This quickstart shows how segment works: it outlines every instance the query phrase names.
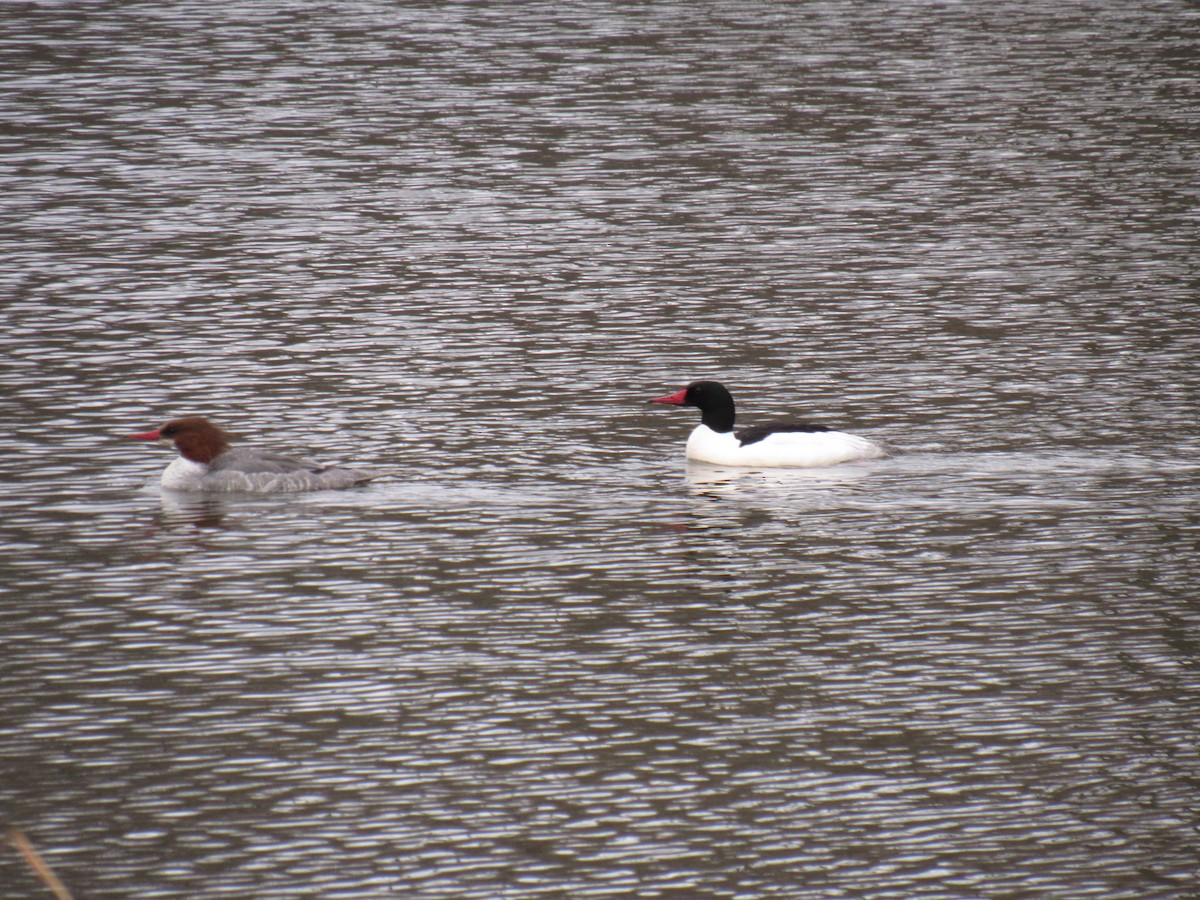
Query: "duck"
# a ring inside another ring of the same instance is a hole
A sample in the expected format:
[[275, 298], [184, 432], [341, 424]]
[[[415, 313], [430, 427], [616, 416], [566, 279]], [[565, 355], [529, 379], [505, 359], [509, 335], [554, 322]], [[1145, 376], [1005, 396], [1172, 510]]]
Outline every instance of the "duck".
[[847, 462], [879, 459], [891, 456], [894, 451], [885, 444], [856, 435], [832, 430], [825, 426], [809, 422], [791, 420], [762, 423], [735, 431], [735, 402], [729, 390], [721, 383], [709, 380], [693, 381], [676, 393], [653, 399], [654, 403], [697, 407], [701, 413], [701, 423], [691, 432], [686, 447], [687, 459], [719, 466], [744, 467], [825, 467]]
[[229, 435], [206, 418], [199, 416], [188, 416], [170, 420], [160, 427], [146, 432], [127, 435], [129, 439], [173, 445], [180, 455], [162, 472], [161, 483], [164, 488], [181, 491], [274, 493], [345, 489], [365, 484], [382, 475], [381, 471], [326, 465], [275, 453], [231, 447]]

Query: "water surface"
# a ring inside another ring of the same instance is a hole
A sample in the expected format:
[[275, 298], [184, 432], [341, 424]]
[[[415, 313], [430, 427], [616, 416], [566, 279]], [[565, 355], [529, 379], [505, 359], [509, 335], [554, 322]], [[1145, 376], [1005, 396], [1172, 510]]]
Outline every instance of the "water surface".
[[[1189, 897], [1197, 876], [1198, 523], [1197, 7], [1183, 2], [825, 3], [344, 5], [328, 10], [295, 3], [27, 4], [7, 8], [0, 67], [0, 291], [0, 555], [4, 634], [0, 806], [79, 897], [761, 898]], [[397, 468], [397, 476], [359, 490], [286, 497], [188, 497], [156, 487], [169, 454], [121, 438], [186, 412], [211, 415], [249, 445]], [[685, 464], [681, 450], [696, 415], [646, 402], [702, 376], [732, 387], [744, 422], [792, 412], [902, 446], [896, 459], [819, 471], [722, 470]], [[0, 854], [0, 895], [23, 898], [40, 889], [14, 852]]]

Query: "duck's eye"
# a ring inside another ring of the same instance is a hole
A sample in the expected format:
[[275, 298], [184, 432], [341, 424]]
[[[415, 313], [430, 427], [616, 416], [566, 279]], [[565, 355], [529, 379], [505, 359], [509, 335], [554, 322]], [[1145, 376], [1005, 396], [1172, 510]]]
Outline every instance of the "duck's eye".
[[173, 437], [178, 431], [178, 427], [171, 425], [160, 429], [160, 437]]

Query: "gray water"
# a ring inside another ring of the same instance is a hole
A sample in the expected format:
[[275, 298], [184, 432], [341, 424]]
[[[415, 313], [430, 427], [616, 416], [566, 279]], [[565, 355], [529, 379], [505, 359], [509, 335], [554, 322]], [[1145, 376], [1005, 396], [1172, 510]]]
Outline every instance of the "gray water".
[[[22, 829], [78, 898], [1168, 898], [1197, 896], [1200, 672], [1197, 238], [1200, 203], [1200, 7], [1172, 0], [989, 2], [254, 4], [24, 3], [0, 10], [0, 410], [0, 557], [3, 641], [0, 818]], [[681, 451], [696, 414], [646, 403], [701, 376], [732, 387], [744, 422], [792, 412], [902, 446], [905, 454], [879, 463], [805, 472], [689, 468]], [[393, 477], [357, 491], [268, 497], [168, 495], [156, 483], [171, 454], [122, 438], [187, 412], [210, 415], [247, 445], [396, 469]], [[0, 850], [0, 897], [33, 897], [42, 889], [14, 851]]]

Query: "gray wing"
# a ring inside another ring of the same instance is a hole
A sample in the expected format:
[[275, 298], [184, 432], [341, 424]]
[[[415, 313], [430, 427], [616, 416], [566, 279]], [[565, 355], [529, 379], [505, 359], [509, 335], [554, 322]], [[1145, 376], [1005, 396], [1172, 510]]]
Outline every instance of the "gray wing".
[[304, 471], [318, 473], [329, 467], [309, 461], [283, 455], [252, 450], [233, 448], [219, 455], [209, 469], [214, 472], [231, 469], [250, 474], [283, 474]]

